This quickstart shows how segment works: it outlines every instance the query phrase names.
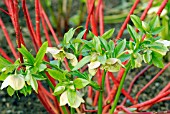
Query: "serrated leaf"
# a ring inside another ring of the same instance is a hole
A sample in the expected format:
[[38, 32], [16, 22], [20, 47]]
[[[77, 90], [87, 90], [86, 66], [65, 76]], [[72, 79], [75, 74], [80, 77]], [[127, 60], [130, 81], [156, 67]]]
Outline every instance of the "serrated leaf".
[[0, 73], [2, 69], [6, 66], [11, 65], [11, 63], [7, 60], [1, 56], [0, 57], [0, 65], [1, 63], [0, 68]]
[[76, 100], [76, 95], [77, 97], [76, 91], [68, 90], [67, 91], [68, 102], [70, 103], [70, 106], [74, 105], [74, 104]]
[[85, 86], [89, 84], [89, 81], [81, 78], [78, 78], [73, 81], [73, 82], [76, 88], [77, 89], [81, 89], [85, 87]]
[[64, 34], [64, 43], [67, 44], [68, 44], [73, 37], [74, 34], [76, 29], [70, 28], [72, 29], [68, 29], [70, 30]]
[[64, 92], [65, 88], [65, 86], [62, 86], [57, 84], [57, 85], [54, 90], [54, 94], [55, 96], [59, 95]]
[[86, 31], [87, 30], [84, 30], [78, 34], [76, 39], [82, 39], [83, 36]]
[[50, 75], [50, 76], [59, 81], [67, 80], [66, 79], [65, 74], [60, 71], [51, 69], [47, 69], [47, 70]]
[[15, 91], [12, 87], [8, 86], [7, 91], [8, 95], [11, 96], [13, 95]]
[[34, 63], [34, 58], [32, 54], [22, 45], [21, 48], [18, 48], [18, 51], [26, 58], [29, 63], [33, 65]]
[[164, 66], [162, 56], [161, 54], [154, 52], [152, 52], [152, 63], [156, 66], [160, 68], [163, 68]]
[[101, 43], [103, 49], [104, 48], [106, 50], [108, 50], [108, 46], [107, 41], [103, 38], [101, 37], [99, 38]]
[[144, 31], [142, 27], [142, 22], [139, 17], [135, 15], [131, 15], [130, 17], [132, 21], [136, 28], [138, 28], [142, 33]]
[[159, 16], [155, 16], [150, 22], [149, 24], [151, 29], [151, 30], [156, 27], [156, 26], [159, 22]]
[[82, 67], [90, 61], [91, 57], [92, 56], [85, 56], [84, 58], [80, 60], [80, 62], [71, 70], [73, 71], [77, 70]]
[[37, 94], [38, 92], [38, 84], [36, 80], [32, 75], [30, 79], [30, 84], [33, 89]]
[[41, 64], [42, 59], [43, 59], [46, 52], [46, 50], [48, 46], [48, 42], [44, 42], [40, 48], [36, 56], [34, 66], [38, 66], [37, 67]]
[[158, 34], [165, 28], [163, 27], [157, 27], [155, 28], [150, 32], [154, 35]]
[[119, 56], [117, 55], [123, 52], [126, 46], [126, 39], [123, 40], [117, 44], [117, 47], [116, 45], [114, 52], [115, 50], [115, 57]]
[[95, 45], [95, 48], [97, 52], [101, 53], [102, 52], [101, 45], [99, 38], [95, 36], [93, 40], [93, 45]]
[[137, 42], [136, 39], [138, 36], [136, 35], [138, 35], [136, 31], [134, 30], [132, 26], [128, 24], [127, 27], [129, 33], [132, 38], [135, 42]]
[[115, 30], [114, 28], [112, 29], [111, 29], [105, 32], [101, 37], [107, 40], [108, 38], [109, 40], [110, 36], [111, 38]]
[[40, 64], [39, 68], [39, 72], [40, 72], [44, 71], [47, 67], [45, 64]]

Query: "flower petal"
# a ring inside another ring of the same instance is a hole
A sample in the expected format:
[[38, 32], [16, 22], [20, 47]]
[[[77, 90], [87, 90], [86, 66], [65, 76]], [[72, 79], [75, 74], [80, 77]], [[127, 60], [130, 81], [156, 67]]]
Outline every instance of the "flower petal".
[[1, 90], [5, 88], [9, 85], [9, 81], [11, 76], [9, 75], [4, 81], [1, 86]]
[[60, 97], [60, 106], [63, 106], [67, 104], [68, 102], [67, 91], [66, 91], [62, 93]]
[[167, 47], [170, 46], [170, 41], [164, 40], [157, 40], [156, 42], [162, 43], [163, 45]]
[[88, 64], [88, 68], [91, 69], [95, 69], [99, 67], [100, 66], [100, 62], [98, 61], [94, 61], [96, 62], [90, 62], [92, 63]]
[[20, 74], [16, 75], [14, 75], [10, 77], [9, 81], [9, 85], [15, 90], [19, 90], [23, 88], [25, 84], [24, 77]]
[[72, 65], [72, 66], [76, 66], [78, 62], [77, 58], [76, 57], [76, 56], [71, 53], [66, 53], [66, 58], [72, 60], [70, 61]]
[[96, 74], [97, 70], [98, 69], [90, 69], [88, 68], [89, 73], [93, 76]]
[[55, 47], [47, 47], [46, 53], [51, 53], [53, 55], [57, 54], [62, 50], [60, 50]]
[[115, 58], [110, 58], [106, 60], [106, 64], [116, 64], [114, 63], [118, 62], [119, 59]]

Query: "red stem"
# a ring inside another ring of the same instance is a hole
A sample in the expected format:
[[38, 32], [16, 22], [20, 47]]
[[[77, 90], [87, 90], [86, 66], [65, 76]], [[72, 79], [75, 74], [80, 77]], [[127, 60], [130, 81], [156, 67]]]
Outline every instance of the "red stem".
[[144, 106], [152, 104], [156, 102], [162, 98], [170, 94], [170, 90], [166, 92], [165, 92], [158, 96], [154, 98], [147, 101], [143, 102], [142, 103], [131, 106], [129, 107], [133, 108], [137, 108], [144, 107]]
[[157, 15], [160, 16], [160, 15], [168, 2], [168, 0], [164, 0], [161, 5], [159, 9], [158, 10]]
[[6, 59], [12, 63], [14, 63], [14, 62], [6, 53], [1, 47], [0, 49], [0, 54]]
[[140, 18], [142, 20], [144, 20], [146, 16], [148, 11], [152, 6], [153, 0], [150, 0], [147, 6], [142, 14]]
[[147, 83], [147, 84], [137, 93], [136, 98], [137, 101], [141, 93], [153, 83], [165, 70], [170, 66], [170, 61], [167, 65], [166, 64], [162, 70], [161, 68], [161, 71], [156, 74], [154, 78]]
[[22, 7], [23, 11], [26, 21], [27, 26], [30, 33], [31, 37], [34, 47], [35, 51], [38, 52], [38, 49], [37, 44], [35, 38], [36, 40], [36, 36], [33, 25], [32, 24], [31, 19], [29, 14], [28, 9], [26, 5], [26, 1], [24, 0], [22, 0]]
[[12, 40], [11, 40], [7, 30], [1, 18], [0, 19], [0, 25], [4, 34], [9, 46], [11, 50], [13, 55], [14, 55], [15, 59], [18, 59], [18, 56], [14, 46], [12, 43]]
[[39, 8], [40, 5], [39, 0], [35, 0], [35, 10], [36, 24], [36, 38], [38, 46], [40, 47], [42, 43], [41, 41], [40, 30], [40, 6]]
[[123, 24], [116, 38], [116, 40], [119, 40], [121, 37], [130, 19], [130, 15], [133, 14], [133, 13], [137, 6], [140, 1], [141, 0], [136, 0], [131, 9]]

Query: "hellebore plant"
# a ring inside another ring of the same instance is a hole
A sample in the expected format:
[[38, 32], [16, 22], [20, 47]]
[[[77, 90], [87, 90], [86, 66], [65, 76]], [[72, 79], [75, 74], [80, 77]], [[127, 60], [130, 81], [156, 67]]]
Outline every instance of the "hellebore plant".
[[[152, 64], [160, 68], [164, 68], [163, 60], [163, 56], [165, 56], [168, 50], [167, 46], [170, 46], [170, 41], [162, 40], [156, 35], [164, 28], [157, 26], [159, 19], [158, 15], [155, 17], [148, 23], [140, 20], [140, 18], [134, 15], [131, 15], [131, 19], [133, 23], [140, 32], [138, 34], [133, 27], [130, 25], [127, 26], [128, 31], [132, 39], [129, 41], [123, 40], [119, 40], [115, 43], [109, 39], [112, 35], [114, 31], [114, 28], [106, 32], [101, 36], [97, 36], [90, 32], [89, 33], [92, 39], [88, 40], [81, 39], [86, 31], [87, 30], [82, 31], [74, 38], [74, 33], [76, 29], [71, 28], [64, 36], [62, 43], [57, 47], [48, 47], [48, 43], [46, 42], [43, 43], [35, 57], [28, 51], [24, 45], [17, 49], [23, 55], [23, 63], [20, 63], [18, 59], [13, 65], [7, 60], [0, 56], [0, 60], [1, 64], [0, 69], [0, 79], [2, 82], [1, 89], [7, 88], [7, 93], [11, 96], [16, 92], [23, 93], [25, 96], [32, 93], [31, 87], [38, 95], [38, 81], [46, 80], [50, 87], [53, 88], [53, 95], [57, 96], [59, 100], [61, 106], [68, 104], [71, 108], [73, 114], [74, 112], [74, 108], [78, 108], [81, 104], [86, 102], [83, 99], [83, 94], [81, 94], [80, 89], [90, 86], [100, 92], [99, 100], [98, 105], [98, 114], [102, 114], [102, 106], [103, 96], [105, 81], [105, 77], [107, 72], [118, 72], [121, 68], [125, 69], [123, 76], [117, 91], [116, 96], [110, 111], [111, 114], [115, 111], [119, 98], [127, 73], [132, 69], [136, 68], [141, 67], [143, 61], [148, 64], [152, 65]], [[102, 84], [98, 85], [94, 80], [93, 82], [93, 77], [97, 72], [99, 70], [103, 71], [102, 80]], [[53, 59], [49, 62], [43, 59], [46, 53], [52, 55]], [[56, 85], [54, 88], [51, 82], [47, 75], [48, 74], [56, 80]], [[87, 65], [89, 70], [82, 72], [81, 69]], [[66, 64], [64, 64], [64, 60], [68, 61], [69, 69], [66, 69]], [[83, 58], [78, 62], [77, 58], [82, 54]]]

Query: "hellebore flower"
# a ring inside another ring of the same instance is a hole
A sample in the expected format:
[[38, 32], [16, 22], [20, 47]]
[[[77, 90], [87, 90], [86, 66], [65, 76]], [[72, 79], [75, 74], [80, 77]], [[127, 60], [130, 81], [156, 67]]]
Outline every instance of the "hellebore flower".
[[25, 84], [24, 78], [23, 75], [19, 74], [14, 74], [16, 75], [9, 75], [4, 81], [1, 86], [1, 89], [8, 87], [6, 86], [10, 86], [15, 90], [19, 90], [23, 88]]
[[63, 60], [65, 56], [65, 54], [64, 50], [60, 49], [60, 50], [55, 47], [48, 47], [46, 51], [46, 53], [48, 53], [52, 54], [53, 57], [58, 60]]
[[157, 40], [156, 42], [162, 43], [163, 45], [167, 47], [170, 46], [170, 41], [164, 40]]
[[119, 59], [115, 58], [110, 58], [108, 59], [107, 59], [105, 64], [101, 66], [101, 69], [104, 69], [110, 72], [118, 72], [120, 70], [121, 66], [124, 67], [123, 63], [122, 65], [121, 62]]
[[70, 59], [71, 64], [73, 65], [71, 66], [76, 66], [78, 62], [78, 61], [76, 57], [76, 56], [71, 53], [66, 53], [66, 58], [69, 59]]
[[76, 57], [76, 56], [71, 53], [66, 53], [64, 50], [60, 49], [60, 50], [54, 47], [48, 47], [46, 53], [51, 53], [52, 55], [55, 59], [63, 61], [65, 57], [70, 60], [70, 63], [71, 61], [72, 66], [76, 66], [78, 62], [77, 58]]
[[82, 104], [80, 103], [84, 103], [84, 99], [83, 101], [82, 97], [78, 91], [76, 91], [76, 99], [74, 103], [74, 104], [71, 105], [68, 100], [68, 98], [67, 94], [68, 96], [67, 91], [66, 91], [62, 93], [60, 97], [60, 106], [63, 106], [67, 104], [71, 107], [76, 108], [77, 108]]
[[89, 73], [93, 76], [96, 74], [97, 70], [101, 63], [98, 61], [94, 61], [95, 62], [91, 62], [89, 65], [88, 63], [88, 69]]

